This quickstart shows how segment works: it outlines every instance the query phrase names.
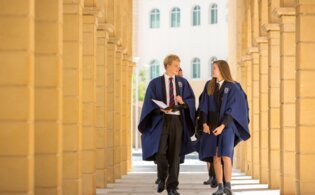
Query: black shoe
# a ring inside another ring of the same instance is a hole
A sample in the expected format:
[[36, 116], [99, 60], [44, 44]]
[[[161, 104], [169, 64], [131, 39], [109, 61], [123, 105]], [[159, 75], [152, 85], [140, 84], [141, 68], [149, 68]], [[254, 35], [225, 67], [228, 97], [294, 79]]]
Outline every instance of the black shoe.
[[159, 184], [160, 179], [158, 177], [155, 182], [155, 184]]
[[171, 189], [169, 190], [168, 191], [168, 195], [180, 195], [179, 191], [178, 193], [176, 189]]
[[164, 191], [165, 187], [165, 182], [161, 180], [160, 180], [157, 187], [157, 192], [160, 193]]
[[211, 182], [211, 178], [209, 177], [210, 178], [202, 183], [205, 185], [209, 185]]
[[218, 190], [211, 195], [223, 195], [224, 191], [223, 190], [223, 185], [224, 184], [220, 183], [218, 185]]
[[212, 188], [216, 188], [218, 185], [217, 181], [215, 177], [213, 177], [211, 178], [210, 187]]
[[231, 184], [230, 182], [226, 182], [224, 185], [224, 191], [223, 189], [224, 193], [226, 193], [228, 195], [232, 195]]

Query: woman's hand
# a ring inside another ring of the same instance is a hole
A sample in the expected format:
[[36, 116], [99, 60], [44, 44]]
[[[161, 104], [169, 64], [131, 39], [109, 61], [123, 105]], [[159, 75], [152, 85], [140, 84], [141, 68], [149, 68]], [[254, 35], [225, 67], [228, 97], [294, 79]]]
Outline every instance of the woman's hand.
[[209, 126], [205, 123], [203, 125], [203, 132], [209, 134], [210, 134], [210, 130]]
[[214, 130], [213, 132], [215, 136], [216, 136], [220, 135], [223, 131], [225, 127], [225, 125], [223, 124], [221, 125]]

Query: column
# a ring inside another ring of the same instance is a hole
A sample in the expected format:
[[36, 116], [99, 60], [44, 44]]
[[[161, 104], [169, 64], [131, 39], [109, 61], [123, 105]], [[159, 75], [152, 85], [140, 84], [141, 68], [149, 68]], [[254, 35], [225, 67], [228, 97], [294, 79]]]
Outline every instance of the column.
[[250, 109], [252, 113], [251, 122], [252, 123], [251, 127], [252, 127], [251, 131], [252, 137], [251, 136], [253, 149], [252, 155], [253, 153], [253, 178], [259, 179], [260, 177], [260, 139], [259, 116], [260, 112], [259, 101], [260, 98], [259, 93], [259, 89], [260, 85], [259, 80], [259, 70], [260, 66], [259, 62], [259, 52], [258, 47], [252, 47], [254, 48], [250, 48], [249, 53], [251, 53], [252, 57], [252, 73], [251, 71], [252, 77], [252, 91], [249, 91], [249, 93], [252, 93], [252, 105]]
[[267, 37], [263, 36], [256, 39], [256, 41], [258, 44], [260, 57], [259, 58], [260, 62], [259, 75], [260, 82], [259, 87], [259, 93], [260, 99], [259, 103], [260, 109], [259, 113], [260, 145], [260, 172], [261, 174], [260, 179], [262, 183], [269, 183], [270, 172], [269, 165], [269, 121], [268, 117], [269, 107], [269, 80], [268, 73], [269, 69], [268, 64], [268, 41]]
[[96, 117], [95, 119], [96, 109], [96, 26], [97, 20], [94, 15], [95, 11], [93, 7], [84, 8], [83, 23], [83, 87], [82, 91], [83, 97], [82, 107], [83, 111], [82, 144], [82, 177], [83, 193], [88, 195], [95, 194], [96, 184], [95, 185], [96, 177], [96, 163], [95, 165], [96, 153], [95, 137], [96, 131], [95, 125]]
[[103, 28], [98, 28], [97, 33], [97, 49], [96, 72], [97, 70], [96, 79], [96, 136], [96, 188], [102, 188], [106, 187], [107, 182], [106, 163], [106, 149], [105, 145], [107, 140], [106, 141], [105, 132], [105, 98], [106, 94], [105, 87], [105, 77], [106, 53], [107, 35]]
[[[116, 66], [114, 74], [114, 127], [114, 173], [115, 179], [119, 179], [121, 177], [122, 167], [122, 143], [122, 112], [122, 56], [123, 58], [122, 52], [120, 48], [119, 47], [116, 51], [116, 62], [115, 66]], [[119, 45], [116, 38], [114, 38], [114, 42], [118, 45]]]
[[62, 81], [62, 56], [63, 38], [62, 34], [63, 30], [62, 0], [52, 0], [48, 1], [36, 0], [35, 3], [35, 194], [62, 194], [62, 121], [63, 104]]
[[82, 18], [83, 1], [78, 1], [74, 2], [64, 1], [63, 6], [63, 24], [64, 22], [63, 40], [63, 96], [64, 100], [63, 105], [63, 194], [82, 194], [82, 174], [81, 176], [82, 168], [81, 162], [82, 153], [81, 155], [82, 145], [82, 30], [83, 16]]
[[114, 176], [114, 134], [116, 133], [114, 130], [114, 89], [115, 91], [114, 80], [115, 79], [114, 75], [116, 67], [116, 45], [114, 42], [110, 41], [107, 44], [107, 108], [106, 113], [108, 117], [107, 118], [107, 153], [106, 151], [107, 157], [107, 182], [109, 183], [113, 183], [115, 179]]
[[281, 92], [280, 97], [281, 105], [280, 110], [281, 120], [281, 154], [282, 158], [281, 171], [281, 189], [284, 194], [295, 194], [295, 169], [296, 165], [295, 160], [295, 150], [296, 114], [296, 103], [295, 105], [296, 97], [296, 58], [295, 56], [296, 52], [296, 48], [292, 46], [295, 45], [296, 41], [295, 26], [296, 25], [295, 8], [286, 8], [278, 8], [278, 14], [281, 20], [280, 24], [281, 42], [280, 64], [281, 80]]
[[133, 78], [133, 71], [134, 65], [130, 59], [127, 64], [127, 87], [127, 98], [128, 96], [127, 103], [127, 130], [128, 134], [127, 139], [127, 170], [128, 172], [131, 171], [132, 167], [132, 145], [131, 140], [133, 136], [132, 134], [134, 125], [133, 126], [132, 121], [131, 119], [133, 118], [132, 111], [132, 101], [133, 93], [132, 95], [133, 88], [132, 84]]
[[314, 130], [315, 124], [315, 117], [314, 113], [315, 107], [315, 91], [313, 86], [315, 75], [315, 68], [314, 63], [315, 57], [314, 53], [315, 49], [315, 35], [314, 37], [315, 29], [312, 27], [315, 26], [315, 1], [297, 0], [296, 41], [297, 45], [296, 50], [296, 87], [297, 91], [296, 104], [296, 123], [297, 127], [296, 136], [296, 154], [297, 162], [296, 160], [297, 177], [296, 175], [297, 187], [296, 194], [315, 194], [315, 189], [314, 187], [315, 179], [314, 175], [315, 171], [314, 160], [315, 162], [315, 155], [314, 138], [315, 134]]
[[270, 132], [269, 136], [269, 140], [270, 170], [270, 187], [273, 188], [279, 189], [280, 187], [281, 168], [280, 167], [281, 163], [280, 146], [280, 29], [279, 25], [274, 23], [275, 24], [269, 24], [265, 26], [267, 32], [268, 30], [269, 44], [268, 48], [269, 52], [269, 62], [268, 60], [269, 68], [269, 128]]
[[[34, 0], [26, 0], [22, 1], [2, 1], [0, 9], [0, 66], [0, 176], [0, 194], [34, 194]], [[17, 10], [17, 2], [20, 4]]]
[[[247, 81], [246, 90], [249, 108], [252, 108], [252, 101], [253, 97], [252, 92], [252, 57], [250, 56], [246, 56], [245, 64], [246, 68], [246, 83]], [[247, 160], [245, 172], [248, 175], [253, 175], [253, 140], [252, 138], [246, 141], [246, 146], [247, 150], [246, 152]], [[253, 113], [251, 109], [249, 114], [250, 120], [252, 120], [253, 116]], [[249, 126], [250, 127], [250, 131], [252, 131], [253, 127], [253, 123], [251, 121]]]

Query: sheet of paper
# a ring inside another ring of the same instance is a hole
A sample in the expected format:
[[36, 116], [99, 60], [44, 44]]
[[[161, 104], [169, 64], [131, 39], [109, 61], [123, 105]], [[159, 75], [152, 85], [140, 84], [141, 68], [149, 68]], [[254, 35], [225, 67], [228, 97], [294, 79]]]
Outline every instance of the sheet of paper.
[[153, 99], [151, 100], [161, 108], [164, 109], [168, 107], [164, 102]]

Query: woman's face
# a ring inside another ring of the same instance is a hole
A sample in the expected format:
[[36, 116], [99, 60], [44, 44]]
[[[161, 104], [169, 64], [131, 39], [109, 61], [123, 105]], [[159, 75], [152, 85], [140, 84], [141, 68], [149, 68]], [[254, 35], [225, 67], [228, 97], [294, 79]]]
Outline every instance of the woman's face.
[[215, 78], [221, 78], [221, 74], [218, 66], [215, 62], [213, 65], [212, 77]]

